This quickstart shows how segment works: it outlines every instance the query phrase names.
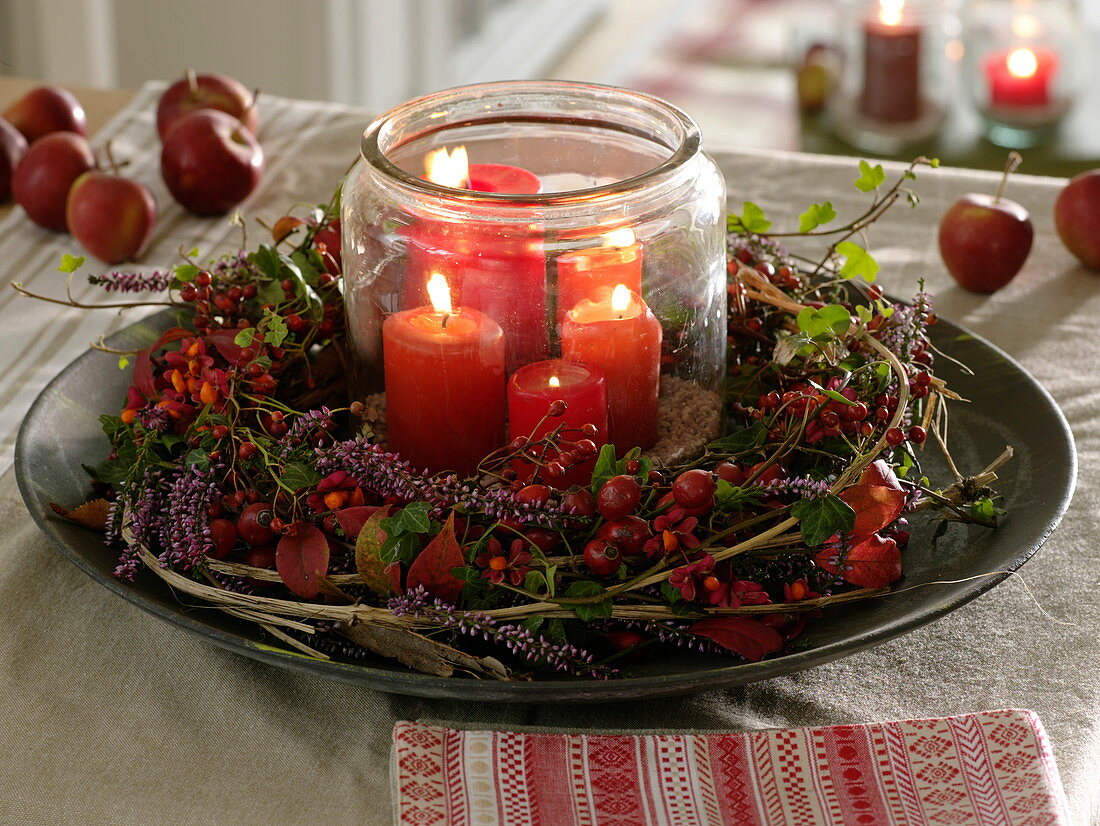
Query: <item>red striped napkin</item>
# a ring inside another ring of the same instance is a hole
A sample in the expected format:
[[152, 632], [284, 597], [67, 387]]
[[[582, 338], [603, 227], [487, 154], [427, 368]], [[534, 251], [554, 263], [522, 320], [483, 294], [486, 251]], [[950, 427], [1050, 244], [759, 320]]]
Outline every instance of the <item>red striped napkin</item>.
[[397, 823], [427, 826], [478, 826], [492, 824], [547, 826], [675, 824], [679, 826], [857, 824], [912, 826], [1057, 826], [1068, 823], [1064, 794], [1043, 727], [1033, 711], [1000, 710], [942, 718], [730, 734], [690, 734], [614, 735], [471, 731], [403, 721], [395, 725], [392, 778]]

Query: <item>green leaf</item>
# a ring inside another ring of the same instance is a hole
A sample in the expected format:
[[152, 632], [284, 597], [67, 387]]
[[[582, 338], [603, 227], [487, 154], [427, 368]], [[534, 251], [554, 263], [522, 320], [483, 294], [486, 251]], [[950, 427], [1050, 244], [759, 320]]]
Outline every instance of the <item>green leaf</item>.
[[865, 324], [870, 322], [873, 318], [873, 314], [869, 308], [866, 305], [860, 304], [856, 306], [857, 314], [861, 322]]
[[807, 233], [824, 224], [828, 223], [836, 218], [836, 212], [831, 202], [827, 201], [820, 204], [811, 204], [809, 208], [799, 216], [799, 232], [803, 233]]
[[848, 399], [839, 392], [834, 390], [822, 388], [821, 392], [829, 398], [848, 406], [854, 406], [858, 402]]
[[257, 329], [250, 327], [241, 330], [234, 338], [234, 343], [242, 348], [247, 347], [253, 343], [254, 337]]
[[208, 470], [210, 466], [209, 455], [205, 449], [197, 448], [190, 451], [185, 458], [184, 463], [187, 466], [192, 466], [203, 471]]
[[933, 158], [929, 160], [929, 166], [932, 168], [938, 168], [941, 164], [940, 158]]
[[805, 307], [796, 318], [796, 322], [799, 329], [814, 338], [826, 334], [828, 338], [846, 333], [851, 323], [849, 310], [840, 305], [830, 305], [820, 308]]
[[720, 478], [717, 483], [716, 498], [718, 508], [726, 510], [740, 510], [747, 506], [754, 506], [759, 504], [761, 497], [759, 490], [755, 486], [745, 487], [735, 486], [726, 480]]
[[859, 276], [868, 282], [874, 281], [879, 269], [879, 265], [872, 255], [859, 245], [849, 241], [843, 241], [836, 246], [836, 252], [846, 257], [845, 262], [841, 268], [839, 274], [842, 279], [849, 279]]
[[320, 480], [320, 475], [307, 464], [299, 462], [291, 462], [284, 466], [280, 482], [283, 486], [292, 491], [297, 491], [303, 488], [315, 486]]
[[262, 244], [253, 252], [248, 257], [250, 262], [254, 264], [264, 275], [276, 281], [280, 281], [280, 274], [281, 264], [279, 255], [270, 245]]
[[971, 513], [974, 518], [984, 520], [993, 520], [996, 514], [996, 510], [993, 501], [988, 496], [975, 502], [971, 506]]
[[541, 616], [532, 616], [525, 619], [521, 622], [522, 626], [533, 634], [537, 634], [540, 629], [546, 620], [546, 618]]
[[713, 451], [724, 453], [745, 453], [762, 445], [767, 435], [767, 430], [762, 421], [757, 421], [753, 425], [709, 443], [708, 448]]
[[128, 356], [123, 355], [119, 357], [118, 366], [121, 371], [127, 368], [130, 362]]
[[285, 340], [289, 333], [284, 318], [269, 309], [264, 311], [264, 315], [259, 324], [263, 327], [264, 339], [266, 345], [273, 347], [279, 347]]
[[181, 264], [174, 267], [172, 271], [174, 279], [177, 284], [185, 284], [193, 281], [200, 271], [198, 266], [191, 264]]
[[836, 533], [848, 533], [855, 523], [856, 514], [852, 507], [835, 495], [829, 494], [820, 498], [800, 500], [791, 507], [791, 515], [800, 520], [800, 530], [807, 546], [816, 547]]
[[[581, 620], [587, 622], [595, 619], [608, 618], [612, 615], [612, 606], [610, 598], [601, 601], [568, 606]], [[580, 580], [572, 583], [563, 595], [567, 598], [589, 598], [604, 593], [605, 589], [597, 583], [587, 580]]]
[[766, 218], [764, 211], [754, 203], [745, 201], [743, 211], [740, 215], [730, 213], [727, 220], [727, 228], [732, 232], [764, 233], [772, 226], [772, 222]]
[[885, 182], [886, 176], [882, 164], [876, 164], [873, 168], [866, 160], [859, 160], [860, 177], [855, 180], [854, 185], [857, 189], [863, 192], [869, 192], [877, 188]]
[[59, 272], [68, 273], [74, 272], [84, 264], [86, 259], [82, 256], [75, 256], [65, 253], [62, 257], [61, 263], [57, 268]]
[[524, 589], [532, 593], [542, 593], [546, 585], [546, 581], [545, 577], [541, 571], [531, 570], [526, 575], [524, 581]]
[[593, 470], [591, 488], [594, 495], [598, 493], [603, 484], [618, 473], [618, 467], [615, 456], [615, 449], [613, 445], [606, 444], [601, 447]]
[[660, 591], [668, 603], [674, 604], [683, 600], [683, 595], [678, 589], [671, 585], [666, 580], [660, 584]]
[[399, 518], [400, 524], [406, 531], [419, 534], [427, 533], [431, 528], [431, 521], [429, 515], [432, 506], [428, 502], [418, 501], [408, 504], [401, 512]]

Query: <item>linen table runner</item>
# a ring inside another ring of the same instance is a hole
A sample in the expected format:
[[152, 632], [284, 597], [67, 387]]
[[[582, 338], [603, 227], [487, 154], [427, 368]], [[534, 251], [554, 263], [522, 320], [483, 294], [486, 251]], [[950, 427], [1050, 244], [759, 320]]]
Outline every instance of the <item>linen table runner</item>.
[[616, 735], [475, 731], [401, 721], [394, 727], [392, 765], [393, 797], [397, 822], [433, 826], [492, 824], [574, 826], [674, 824], [681, 826], [811, 826], [817, 824], [869, 824], [881, 826], [1052, 826], [1067, 823], [1064, 794], [1042, 724], [1032, 711], [1002, 710], [948, 717], [843, 726], [785, 729], [736, 734], [684, 734]]

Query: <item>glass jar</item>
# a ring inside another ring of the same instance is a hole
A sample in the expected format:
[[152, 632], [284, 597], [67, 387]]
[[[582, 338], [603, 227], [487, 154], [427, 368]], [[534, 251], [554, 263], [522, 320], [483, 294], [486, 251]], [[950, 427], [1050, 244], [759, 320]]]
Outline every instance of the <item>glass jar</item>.
[[943, 123], [947, 109], [948, 95], [946, 46], [948, 17], [940, 0], [847, 0], [840, 16], [839, 42], [844, 60], [839, 88], [830, 99], [829, 115], [833, 130], [841, 138], [859, 149], [884, 154], [898, 154], [936, 135]]
[[1061, 121], [1069, 110], [1078, 92], [1079, 76], [1078, 68], [1080, 27], [1075, 3], [1069, 0], [976, 0], [968, 6], [964, 18], [966, 72], [973, 99], [984, 121], [987, 137], [996, 144], [1010, 148], [1026, 148], [1046, 142], [1053, 138]]
[[719, 169], [701, 150], [699, 128], [686, 114], [657, 98], [624, 89], [568, 82], [521, 81], [474, 85], [428, 95], [399, 106], [376, 119], [363, 134], [362, 156], [344, 183], [342, 203], [344, 286], [355, 395], [383, 414], [375, 424], [380, 439], [416, 466], [472, 474], [485, 454], [523, 435], [509, 426], [532, 421], [530, 405], [568, 402], [561, 424], [615, 445], [619, 454], [637, 446], [671, 462], [697, 451], [719, 431], [725, 355], [725, 188]]

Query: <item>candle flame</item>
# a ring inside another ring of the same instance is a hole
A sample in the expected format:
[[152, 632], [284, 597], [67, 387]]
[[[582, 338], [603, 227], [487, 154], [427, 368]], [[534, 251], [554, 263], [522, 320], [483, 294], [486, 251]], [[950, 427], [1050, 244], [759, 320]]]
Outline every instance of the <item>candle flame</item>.
[[626, 311], [630, 304], [631, 299], [631, 295], [630, 291], [625, 284], [619, 284], [614, 289], [611, 298], [611, 306], [613, 311], [620, 313]]
[[604, 247], [627, 247], [631, 245], [635, 242], [635, 235], [631, 228], [627, 227], [623, 227], [609, 232], [602, 236]]
[[467, 188], [469, 180], [469, 170], [468, 155], [465, 146], [459, 146], [450, 152], [444, 147], [429, 153], [425, 157], [426, 178], [433, 183], [454, 188]]
[[554, 388], [560, 388], [560, 383], [558, 376], [551, 376], [548, 381], [548, 386]]
[[432, 273], [427, 282], [426, 287], [431, 305], [436, 312], [448, 314], [453, 312], [449, 286], [445, 277], [439, 273]]
[[1007, 67], [1010, 73], [1016, 77], [1021, 78], [1028, 78], [1034, 76], [1038, 68], [1038, 61], [1035, 54], [1031, 49], [1025, 48], [1018, 48], [1010, 53], [1007, 59]]
[[879, 19], [884, 25], [891, 26], [896, 26], [901, 23], [905, 0], [879, 0]]

